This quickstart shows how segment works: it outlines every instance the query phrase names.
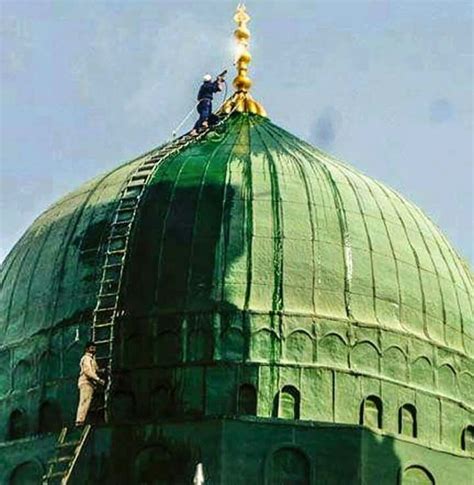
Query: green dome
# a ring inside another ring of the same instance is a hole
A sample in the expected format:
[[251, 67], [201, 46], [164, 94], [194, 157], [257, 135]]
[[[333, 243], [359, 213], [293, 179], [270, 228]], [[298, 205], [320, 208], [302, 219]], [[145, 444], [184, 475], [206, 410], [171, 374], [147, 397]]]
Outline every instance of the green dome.
[[[472, 289], [471, 274], [438, 228], [415, 206], [389, 188], [320, 151], [259, 116], [242, 114], [231, 116], [221, 134], [213, 133], [161, 163], [149, 183], [135, 222], [123, 276], [120, 325], [118, 330], [117, 367], [127, 369], [160, 366], [170, 369], [201, 363], [222, 361], [283, 365], [290, 374], [301, 366], [340, 369], [371, 376], [448, 397], [465, 408], [472, 406], [472, 356], [473, 352]], [[74, 382], [80, 350], [70, 351], [88, 338], [102, 273], [105, 244], [121, 191], [129, 177], [152, 152], [86, 184], [54, 205], [35, 221], [8, 256], [1, 268], [0, 335], [0, 360], [13, 370], [1, 376], [0, 397], [18, 388], [56, 382], [58, 395], [66, 391], [63, 382]], [[182, 399], [192, 408], [193, 384], [182, 378]], [[259, 414], [271, 414], [271, 395], [259, 405]], [[277, 387], [291, 378], [280, 375]], [[301, 413], [312, 419], [312, 407]], [[260, 384], [271, 378], [261, 373]], [[345, 399], [352, 400], [350, 389]]]

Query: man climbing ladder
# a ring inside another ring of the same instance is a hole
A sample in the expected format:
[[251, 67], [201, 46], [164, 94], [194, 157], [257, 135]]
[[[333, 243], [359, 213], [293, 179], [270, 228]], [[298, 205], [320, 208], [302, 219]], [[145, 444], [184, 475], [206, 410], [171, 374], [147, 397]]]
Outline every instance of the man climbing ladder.
[[76, 426], [83, 426], [85, 422], [90, 406], [96, 386], [99, 385], [103, 386], [106, 382], [97, 375], [101, 372], [99, 369], [95, 358], [96, 348], [95, 344], [92, 342], [88, 342], [85, 347], [85, 353], [81, 359], [80, 364], [80, 373], [78, 381], [79, 395], [79, 399], [76, 418]]

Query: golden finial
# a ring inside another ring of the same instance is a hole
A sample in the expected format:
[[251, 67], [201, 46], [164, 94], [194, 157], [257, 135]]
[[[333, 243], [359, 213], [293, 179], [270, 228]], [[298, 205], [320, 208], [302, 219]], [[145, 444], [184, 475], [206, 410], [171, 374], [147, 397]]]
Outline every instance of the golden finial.
[[233, 81], [236, 92], [224, 104], [221, 108], [223, 112], [228, 113], [234, 110], [240, 112], [248, 112], [261, 115], [266, 117], [266, 111], [261, 105], [250, 96], [249, 91], [253, 83], [248, 76], [248, 67], [252, 59], [248, 49], [249, 46], [250, 32], [247, 25], [250, 20], [250, 17], [247, 12], [244, 4], [239, 4], [234, 17], [237, 27], [234, 32], [234, 36], [236, 43], [236, 52], [235, 65], [237, 69], [237, 75]]

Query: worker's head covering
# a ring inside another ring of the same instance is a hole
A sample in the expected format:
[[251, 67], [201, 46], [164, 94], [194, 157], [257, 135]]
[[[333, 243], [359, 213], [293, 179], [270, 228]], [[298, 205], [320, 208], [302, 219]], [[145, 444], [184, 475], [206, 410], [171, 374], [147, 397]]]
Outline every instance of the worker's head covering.
[[205, 76], [204, 74], [203, 80], [206, 81], [210, 81], [212, 80], [212, 76], [210, 74], [206, 74]]

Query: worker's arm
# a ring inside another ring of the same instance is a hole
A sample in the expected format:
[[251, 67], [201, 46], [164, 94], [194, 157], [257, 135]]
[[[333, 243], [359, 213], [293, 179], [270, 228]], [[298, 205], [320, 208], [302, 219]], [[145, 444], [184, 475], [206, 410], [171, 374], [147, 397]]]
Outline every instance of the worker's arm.
[[89, 379], [95, 382], [102, 384], [103, 380], [99, 378], [95, 371], [93, 366], [92, 363], [92, 358], [87, 355], [86, 354], [83, 358], [82, 363], [82, 370], [85, 376]]
[[223, 78], [218, 77], [214, 83], [214, 92], [218, 92], [222, 90]]

